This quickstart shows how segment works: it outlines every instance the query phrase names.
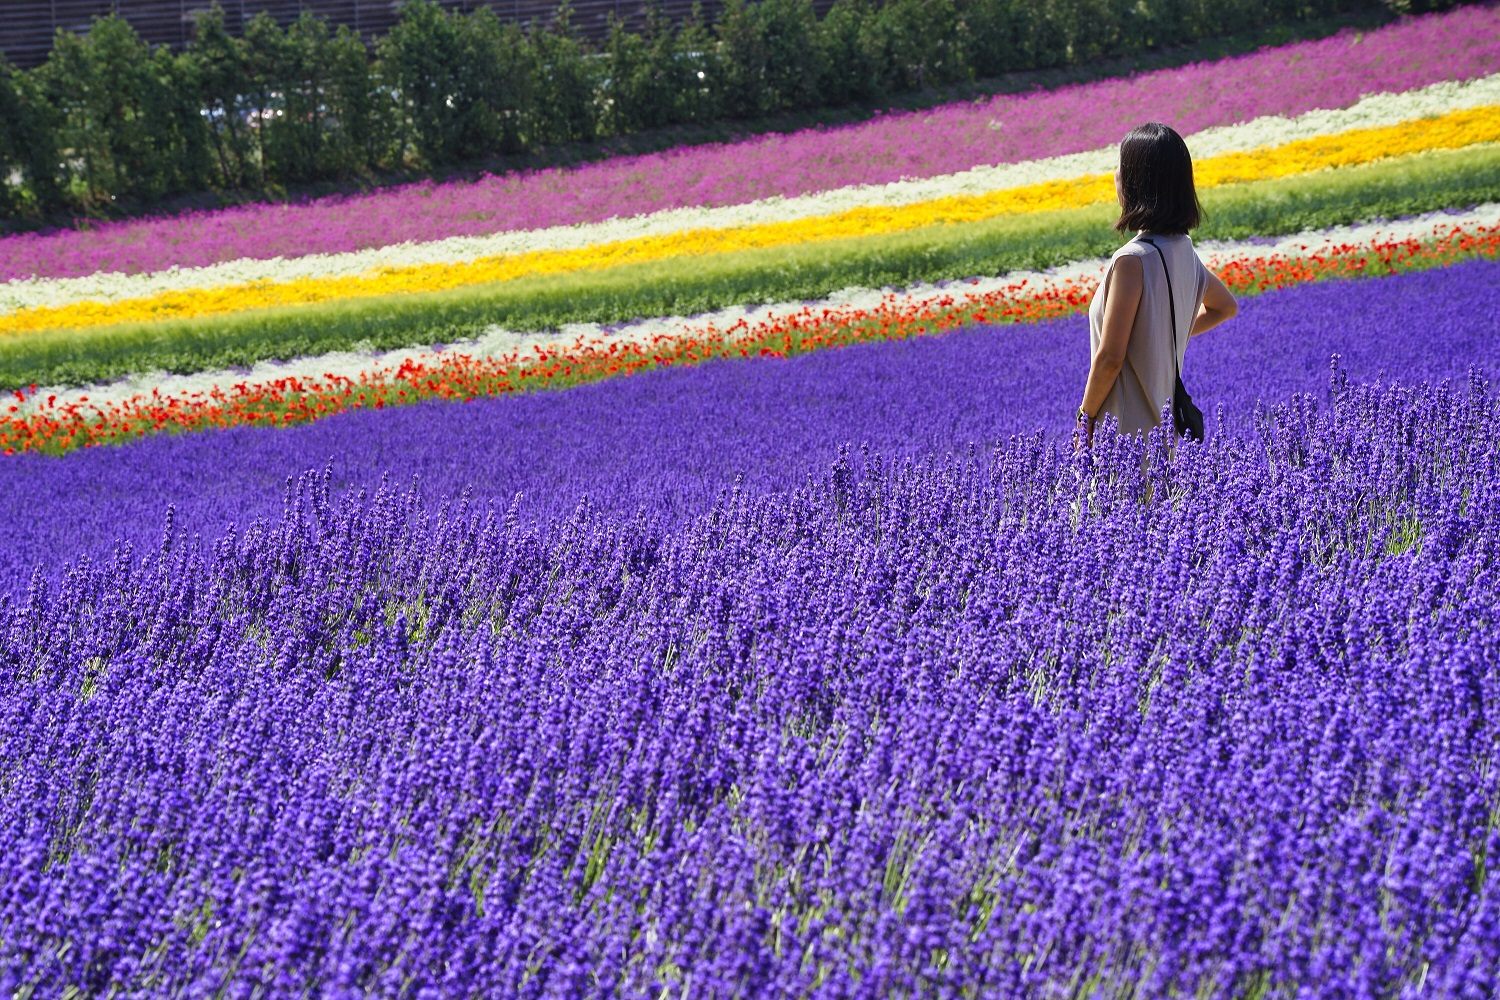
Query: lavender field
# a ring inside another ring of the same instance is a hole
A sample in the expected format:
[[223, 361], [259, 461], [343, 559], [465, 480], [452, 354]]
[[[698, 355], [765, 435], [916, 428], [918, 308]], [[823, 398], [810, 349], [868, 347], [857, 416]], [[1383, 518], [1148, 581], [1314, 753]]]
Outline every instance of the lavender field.
[[[692, 370], [658, 371], [553, 393], [355, 413], [281, 431], [235, 428], [208, 435], [162, 436], [123, 447], [83, 451], [64, 461], [28, 454], [0, 463], [0, 579], [26, 582], [38, 565], [57, 572], [76, 554], [108, 559], [120, 538], [142, 550], [156, 547], [169, 504], [179, 528], [210, 542], [231, 525], [280, 517], [287, 479], [326, 469], [333, 489], [418, 486], [429, 502], [468, 491], [476, 502], [508, 507], [519, 493], [518, 515], [530, 522], [566, 515], [582, 498], [618, 517], [641, 511], [672, 524], [707, 509], [738, 477], [754, 493], [800, 487], [808, 475], [826, 472], [842, 446], [867, 446], [889, 459], [974, 447], [987, 451], [1014, 436], [1045, 432], [1049, 443], [1065, 443], [1087, 341], [1086, 321], [1080, 317], [1034, 324], [969, 328], [949, 335], [803, 356], [794, 360], [712, 364]], [[1471, 366], [1488, 367], [1500, 318], [1500, 264], [1475, 263], [1387, 279], [1310, 285], [1247, 299], [1233, 328], [1193, 343], [1192, 387], [1203, 399], [1213, 433], [1247, 434], [1257, 401], [1277, 402], [1295, 393], [1324, 394], [1333, 354], [1353, 378], [1463, 379]], [[49, 517], [29, 516], [40, 505]]]
[[285, 996], [1495, 996], [1500, 977], [1500, 392], [1485, 371], [1500, 331], [1500, 264], [1479, 262], [1397, 277], [1301, 286], [1247, 300], [1236, 323], [1194, 345], [1190, 383], [1212, 418], [1203, 446], [1103, 436], [1076, 455], [1066, 434], [1086, 341], [1078, 318], [635, 376], [555, 393], [344, 415], [286, 431], [243, 428], [1, 465], [0, 571], [15, 585], [0, 597], [0, 994]]

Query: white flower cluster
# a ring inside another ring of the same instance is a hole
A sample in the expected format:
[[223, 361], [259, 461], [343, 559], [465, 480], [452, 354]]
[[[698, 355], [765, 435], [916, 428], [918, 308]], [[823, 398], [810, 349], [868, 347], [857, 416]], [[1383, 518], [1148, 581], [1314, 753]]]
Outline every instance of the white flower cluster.
[[[861, 207], [896, 207], [962, 195], [980, 195], [1029, 185], [1113, 172], [1116, 161], [1116, 146], [1088, 152], [973, 169], [949, 175], [875, 185], [856, 185], [793, 198], [771, 198], [729, 207], [676, 209], [603, 222], [389, 246], [355, 252], [263, 260], [242, 259], [199, 268], [173, 268], [146, 274], [100, 273], [80, 278], [19, 280], [0, 285], [0, 316], [27, 308], [58, 307], [84, 302], [119, 302], [173, 291], [375, 274], [384, 269], [455, 263], [538, 251], [565, 250], [700, 229], [725, 229], [819, 217]], [[1187, 137], [1194, 156], [1199, 159], [1365, 128], [1386, 126], [1464, 109], [1500, 105], [1499, 73], [1466, 82], [1443, 82], [1410, 92], [1371, 94], [1349, 108], [1314, 111], [1294, 117], [1263, 117], [1241, 124], [1204, 130]]]

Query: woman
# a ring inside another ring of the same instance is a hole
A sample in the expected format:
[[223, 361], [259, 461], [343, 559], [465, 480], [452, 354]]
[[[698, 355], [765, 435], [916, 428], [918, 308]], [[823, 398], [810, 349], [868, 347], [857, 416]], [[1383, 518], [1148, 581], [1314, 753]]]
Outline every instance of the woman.
[[1092, 364], [1077, 417], [1084, 442], [1090, 442], [1095, 421], [1104, 413], [1114, 414], [1122, 432], [1135, 433], [1158, 425], [1163, 408], [1170, 403], [1189, 337], [1203, 333], [1237, 314], [1237, 302], [1221, 281], [1202, 264], [1187, 233], [1199, 224], [1202, 212], [1194, 187], [1191, 158], [1183, 138], [1168, 125], [1152, 122], [1133, 129], [1122, 141], [1115, 186], [1122, 212], [1114, 227], [1121, 232], [1136, 230], [1136, 236], [1115, 252], [1089, 307]]

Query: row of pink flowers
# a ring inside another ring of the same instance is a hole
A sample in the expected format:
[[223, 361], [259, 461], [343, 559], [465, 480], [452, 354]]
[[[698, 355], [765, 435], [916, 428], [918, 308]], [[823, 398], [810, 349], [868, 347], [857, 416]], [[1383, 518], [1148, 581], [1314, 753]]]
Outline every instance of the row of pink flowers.
[[735, 204], [771, 196], [790, 196], [851, 185], [947, 174], [983, 164], [1014, 162], [1099, 148], [1117, 141], [1127, 122], [1164, 120], [1185, 133], [1270, 115], [1349, 106], [1364, 95], [1486, 75], [1500, 67], [1500, 4], [1405, 19], [1365, 34], [1349, 30], [1328, 38], [1123, 78], [952, 104], [925, 111], [879, 115], [866, 122], [608, 160], [582, 166], [491, 176], [475, 181], [412, 184], [368, 193], [289, 204], [262, 204], [0, 239], [0, 279], [79, 276], [101, 271], [142, 272], [173, 266], [200, 266], [228, 260], [350, 251], [402, 242], [596, 221], [670, 208]]

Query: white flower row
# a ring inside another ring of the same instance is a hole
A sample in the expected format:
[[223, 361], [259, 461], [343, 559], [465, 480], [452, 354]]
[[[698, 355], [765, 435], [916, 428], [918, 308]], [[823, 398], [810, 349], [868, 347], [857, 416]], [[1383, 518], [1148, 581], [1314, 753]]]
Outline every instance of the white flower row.
[[[1033, 294], [1101, 277], [1107, 260], [1093, 258], [1042, 271], [1027, 271], [939, 284], [922, 284], [899, 289], [847, 288], [810, 304], [802, 301], [755, 305], [738, 305], [699, 315], [649, 318], [621, 325], [571, 324], [556, 332], [538, 333], [491, 327], [474, 339], [448, 344], [442, 349], [417, 347], [381, 352], [353, 350], [306, 357], [287, 362], [267, 361], [242, 369], [182, 375], [159, 371], [144, 373], [103, 385], [43, 388], [20, 404], [22, 415], [33, 412], [39, 403], [54, 395], [59, 406], [83, 401], [103, 406], [158, 392], [164, 397], [188, 398], [241, 384], [266, 384], [288, 378], [315, 379], [331, 375], [355, 379], [365, 374], [396, 369], [406, 361], [436, 363], [445, 353], [476, 357], [525, 358], [537, 347], [624, 344], [660, 344], [659, 338], [697, 337], [709, 332], [727, 333], [742, 323], [750, 330], [784, 319], [830, 309], [873, 309], [883, 304], [905, 309], [946, 300], [978, 299], [1022, 286]], [[1341, 245], [1430, 238], [1453, 228], [1500, 225], [1500, 203], [1491, 203], [1460, 213], [1437, 212], [1398, 221], [1379, 221], [1295, 234], [1272, 242], [1206, 242], [1197, 248], [1207, 267], [1217, 270], [1232, 260], [1247, 263], [1278, 257], [1321, 254]]]
[[[1116, 146], [1083, 153], [977, 168], [949, 175], [875, 185], [856, 185], [793, 198], [770, 198], [735, 206], [675, 209], [596, 223], [402, 244], [355, 252], [263, 260], [244, 259], [198, 268], [173, 268], [145, 274], [100, 273], [82, 278], [17, 280], [0, 285], [0, 315], [27, 308], [63, 306], [83, 302], [115, 302], [182, 290], [372, 274], [382, 269], [452, 263], [545, 250], [567, 250], [637, 238], [667, 235], [693, 229], [721, 229], [817, 217], [859, 207], [908, 205], [956, 195], [973, 195], [1093, 174], [1111, 173], [1116, 165]], [[1384, 126], [1469, 108], [1500, 105], [1500, 73], [1466, 82], [1443, 82], [1411, 92], [1368, 95], [1349, 108], [1314, 111], [1291, 118], [1273, 116], [1197, 132], [1188, 138], [1196, 159], [1370, 127]]]

